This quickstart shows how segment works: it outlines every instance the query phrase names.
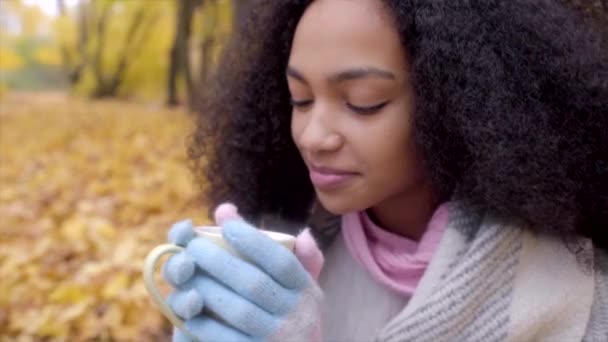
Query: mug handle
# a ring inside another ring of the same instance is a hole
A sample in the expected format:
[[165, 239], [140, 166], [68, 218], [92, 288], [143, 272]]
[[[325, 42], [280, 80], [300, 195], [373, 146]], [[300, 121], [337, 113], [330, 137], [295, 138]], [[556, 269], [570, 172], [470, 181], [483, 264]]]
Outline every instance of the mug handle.
[[180, 246], [172, 244], [163, 244], [152, 249], [146, 257], [142, 272], [145, 286], [153, 301], [164, 315], [175, 327], [179, 329], [193, 341], [198, 341], [198, 339], [190, 334], [186, 329], [184, 321], [177, 316], [171, 309], [166, 302], [156, 284], [154, 278], [154, 272], [159, 259], [166, 254], [176, 254], [184, 250], [184, 248]]

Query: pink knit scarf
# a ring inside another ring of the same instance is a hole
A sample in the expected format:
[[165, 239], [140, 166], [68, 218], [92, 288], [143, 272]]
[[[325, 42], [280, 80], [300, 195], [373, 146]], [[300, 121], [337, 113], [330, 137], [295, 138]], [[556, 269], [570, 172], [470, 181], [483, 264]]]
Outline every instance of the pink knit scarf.
[[374, 224], [368, 216], [365, 211], [349, 213], [342, 216], [342, 234], [347, 247], [354, 259], [372, 275], [377, 281], [400, 294], [407, 297], [411, 296], [425, 271], [443, 235], [448, 219], [448, 209], [447, 204], [441, 204], [434, 213], [423, 236], [418, 242], [387, 231]]

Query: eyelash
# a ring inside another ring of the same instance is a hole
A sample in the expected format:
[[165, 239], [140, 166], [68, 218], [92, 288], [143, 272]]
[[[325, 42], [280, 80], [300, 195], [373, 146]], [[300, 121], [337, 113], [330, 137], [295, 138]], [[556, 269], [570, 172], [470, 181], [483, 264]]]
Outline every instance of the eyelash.
[[298, 101], [294, 99], [290, 99], [290, 102], [293, 107], [302, 108], [312, 104], [313, 102], [312, 100], [308, 100]]
[[[376, 105], [368, 107], [361, 107], [355, 106], [349, 103], [346, 104], [349, 109], [358, 114], [367, 115], [373, 114], [379, 111], [387, 105], [389, 101], [387, 101]], [[292, 106], [301, 109], [306, 107], [312, 104], [314, 102], [311, 100], [297, 101], [293, 99], [290, 100]]]
[[347, 107], [353, 111], [359, 114], [366, 115], [373, 114], [379, 111], [383, 108], [388, 104], [388, 101], [386, 101], [373, 106], [367, 107], [358, 107], [347, 103]]

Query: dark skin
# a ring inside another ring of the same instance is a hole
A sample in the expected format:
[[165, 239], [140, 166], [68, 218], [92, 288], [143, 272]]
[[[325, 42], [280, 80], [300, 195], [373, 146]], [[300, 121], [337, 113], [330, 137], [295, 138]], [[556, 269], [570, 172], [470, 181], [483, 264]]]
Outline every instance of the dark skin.
[[[418, 241], [424, 232], [436, 205], [433, 190], [427, 177], [420, 166], [419, 156], [414, 145], [412, 116], [414, 105], [413, 89], [410, 81], [407, 54], [388, 12], [379, 0], [350, 1], [342, 0], [317, 0], [306, 10], [296, 29], [286, 74], [293, 103], [291, 127], [293, 140], [310, 172], [317, 197], [325, 208], [335, 214], [366, 210], [377, 224], [387, 230]], [[315, 177], [339, 177], [344, 174], [343, 180], [332, 186], [315, 182]]]
[[[340, 56], [341, 64], [322, 70], [309, 67], [307, 59], [294, 60], [297, 52], [314, 59], [316, 55], [297, 50], [296, 28], [306, 11], [308, 18], [315, 6], [344, 5], [342, 11], [327, 11], [326, 23], [346, 17], [355, 18], [345, 7], [375, 3], [370, 1], [268, 1], [235, 31], [235, 36], [219, 60], [218, 71], [200, 98], [198, 125], [188, 150], [209, 207], [232, 200], [247, 219], [256, 224], [279, 217], [288, 223], [283, 230], [296, 232], [301, 225], [320, 225], [312, 211], [316, 197], [334, 213], [365, 209], [379, 225], [394, 231], [406, 225], [403, 235], [416, 237], [438, 203], [449, 201], [469, 217], [491, 216], [501, 220], [514, 221], [526, 229], [555, 235], [566, 241], [577, 241], [577, 235], [589, 236], [597, 246], [608, 248], [605, 224], [608, 214], [608, 180], [603, 165], [607, 165], [608, 55], [605, 31], [584, 21], [582, 15], [558, 0], [492, 0], [458, 1], [376, 0], [385, 7], [369, 7], [369, 18], [361, 18], [352, 29], [392, 23], [399, 36], [401, 49], [385, 56], [403, 55], [401, 70], [379, 57], [386, 50], [390, 34], [369, 42], [375, 48]], [[388, 127], [386, 132], [402, 130], [401, 140], [390, 137], [395, 146], [379, 150], [372, 139], [374, 123], [386, 121], [397, 106], [402, 106], [404, 128]], [[322, 50], [321, 41], [330, 31], [311, 36], [319, 41], [309, 46], [325, 56], [318, 64], [337, 60], [326, 53], [344, 49], [349, 31], [345, 30]], [[326, 181], [341, 178], [324, 175], [311, 162], [352, 172], [349, 183], [328, 187]], [[381, 164], [385, 153], [404, 154], [402, 176], [395, 175], [388, 164]], [[304, 138], [298, 143], [291, 132], [296, 121], [302, 123]], [[343, 129], [361, 126], [356, 137]], [[372, 67], [382, 72], [362, 78]], [[353, 56], [374, 58], [355, 62]], [[395, 99], [408, 100], [410, 108]], [[363, 144], [371, 142], [373, 154]]]

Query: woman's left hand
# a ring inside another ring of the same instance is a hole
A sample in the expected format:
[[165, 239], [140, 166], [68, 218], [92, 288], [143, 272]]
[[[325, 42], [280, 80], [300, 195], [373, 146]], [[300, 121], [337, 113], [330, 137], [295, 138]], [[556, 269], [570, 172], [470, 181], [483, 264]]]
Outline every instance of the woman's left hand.
[[[173, 311], [184, 319], [186, 329], [200, 341], [283, 341], [287, 340], [308, 341], [318, 338], [322, 292], [315, 280], [322, 266], [322, 256], [307, 230], [296, 238], [296, 250], [301, 245], [300, 254], [304, 256], [302, 262], [290, 251], [236, 215], [222, 215], [222, 211], [227, 212], [226, 207], [220, 206], [216, 212], [217, 225], [221, 225], [224, 238], [237, 252], [245, 257], [248, 261], [236, 257], [206, 239], [194, 236], [191, 224], [184, 222], [174, 225], [169, 234], [171, 242], [185, 247], [185, 251], [170, 258], [165, 265], [163, 273], [166, 280], [175, 287], [175, 291], [169, 296], [168, 301]], [[176, 329], [174, 335], [174, 341], [188, 340], [182, 332]], [[210, 316], [207, 312], [213, 312], [214, 316]]]

